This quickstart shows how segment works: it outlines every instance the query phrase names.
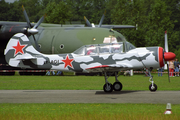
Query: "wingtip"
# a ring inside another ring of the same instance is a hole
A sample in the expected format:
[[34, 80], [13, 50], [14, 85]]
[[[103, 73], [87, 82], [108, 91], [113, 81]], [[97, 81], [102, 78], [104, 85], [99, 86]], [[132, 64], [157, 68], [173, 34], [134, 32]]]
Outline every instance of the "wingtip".
[[25, 9], [23, 5], [22, 6], [23, 11]]
[[84, 16], [85, 21], [86, 19], [86, 17]]

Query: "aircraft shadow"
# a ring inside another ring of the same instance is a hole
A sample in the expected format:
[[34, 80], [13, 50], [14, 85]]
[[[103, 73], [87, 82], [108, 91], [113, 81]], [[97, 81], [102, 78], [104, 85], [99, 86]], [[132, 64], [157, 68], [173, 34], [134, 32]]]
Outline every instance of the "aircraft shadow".
[[99, 93], [99, 95], [103, 94], [101, 95], [106, 94], [126, 94], [134, 92], [139, 92], [137, 91], [132, 91], [128, 90], [130, 91], [124, 90], [126, 91], [115, 91], [108, 93], [109, 92], [100, 91], [96, 91], [95, 95], [96, 93], [98, 95]]

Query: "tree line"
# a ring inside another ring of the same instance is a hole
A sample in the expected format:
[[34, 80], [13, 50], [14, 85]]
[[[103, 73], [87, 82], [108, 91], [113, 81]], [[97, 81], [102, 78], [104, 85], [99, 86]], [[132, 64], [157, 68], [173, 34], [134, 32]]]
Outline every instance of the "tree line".
[[3, 0], [0, 0], [0, 21], [26, 21], [22, 12], [22, 5], [24, 5], [28, 15], [31, 22], [37, 22], [46, 12], [46, 17], [44, 22], [49, 23], [63, 24], [67, 23], [71, 24], [76, 23], [85, 24], [84, 17], [85, 15], [91, 23], [98, 24], [104, 12], [106, 11], [105, 18], [103, 24], [131, 25], [137, 26], [137, 29], [117, 29], [117, 31], [121, 32], [126, 38], [129, 42], [133, 43], [136, 47], [145, 46], [160, 46], [164, 47], [164, 33], [166, 30], [168, 34], [169, 50], [175, 53], [180, 60], [180, 0], [18, 0], [13, 3], [7, 3]]

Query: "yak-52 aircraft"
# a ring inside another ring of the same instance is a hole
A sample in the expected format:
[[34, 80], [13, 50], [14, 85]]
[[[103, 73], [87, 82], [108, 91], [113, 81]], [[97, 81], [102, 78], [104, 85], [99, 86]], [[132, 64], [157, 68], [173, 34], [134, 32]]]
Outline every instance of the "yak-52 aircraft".
[[[126, 41], [115, 43], [94, 44], [90, 45], [86, 45], [81, 47], [72, 53], [64, 54], [53, 54], [49, 55], [38, 52], [32, 45], [27, 36], [22, 33], [18, 33], [11, 38], [8, 43], [4, 52], [5, 57], [6, 61], [10, 66], [17, 67], [35, 69], [58, 70], [62, 71], [83, 72], [88, 72], [86, 73], [95, 72], [103, 72], [105, 76], [105, 83], [103, 87], [105, 92], [120, 91], [123, 87], [121, 83], [117, 78], [118, 77], [117, 72], [121, 70], [139, 69], [146, 68], [149, 70], [151, 85], [150, 83], [149, 90], [152, 91], [157, 91], [157, 86], [154, 82], [152, 76], [150, 72], [153, 69], [159, 68], [164, 66], [165, 61], [171, 60], [175, 58], [175, 54], [167, 51], [165, 52], [162, 47], [146, 47], [136, 48], [130, 43]], [[107, 72], [115, 72], [115, 81], [113, 85], [108, 82]], [[132, 47], [126, 47], [130, 45]], [[167, 50], [169, 48], [164, 48]]]

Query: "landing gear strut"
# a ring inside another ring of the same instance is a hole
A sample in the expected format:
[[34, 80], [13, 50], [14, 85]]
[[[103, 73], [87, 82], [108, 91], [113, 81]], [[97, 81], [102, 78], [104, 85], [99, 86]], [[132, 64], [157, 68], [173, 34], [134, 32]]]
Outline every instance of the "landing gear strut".
[[111, 83], [109, 83], [107, 79], [108, 79], [107, 74], [106, 72], [104, 73], [105, 77], [105, 83], [103, 87], [105, 93], [106, 92], [112, 92], [113, 91], [113, 87]]
[[105, 83], [103, 87], [105, 93], [106, 92], [112, 92], [113, 90], [116, 91], [121, 91], [123, 86], [122, 86], [121, 82], [118, 82], [120, 81], [116, 78], [118, 77], [117, 72], [115, 72], [115, 81], [113, 85], [110, 83], [109, 83], [107, 79], [108, 79], [107, 73], [106, 72], [104, 73], [105, 77]]
[[148, 72], [150, 77], [149, 81], [152, 83], [149, 85], [149, 89], [151, 92], [155, 92], [157, 90], [157, 86], [154, 82], [153, 79], [153, 75], [152, 77], [151, 73], [149, 69]]

